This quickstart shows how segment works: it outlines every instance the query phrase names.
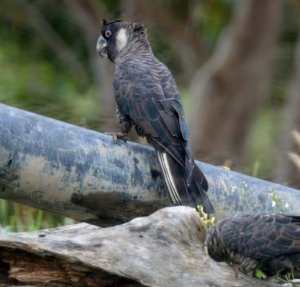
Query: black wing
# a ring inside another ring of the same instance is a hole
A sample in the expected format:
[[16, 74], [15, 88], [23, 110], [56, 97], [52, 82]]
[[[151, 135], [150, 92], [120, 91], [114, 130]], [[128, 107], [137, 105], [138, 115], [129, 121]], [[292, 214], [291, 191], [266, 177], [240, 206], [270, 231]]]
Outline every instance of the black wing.
[[256, 215], [237, 215], [229, 219], [223, 220], [220, 236], [226, 247], [235, 252], [240, 253], [249, 257], [261, 260], [269, 260], [281, 255], [300, 252], [300, 216], [288, 216], [276, 214], [260, 214]]
[[124, 116], [128, 116], [137, 128], [156, 148], [160, 148], [165, 151], [178, 163], [185, 168], [188, 175], [192, 174], [193, 162], [188, 142], [188, 129], [184, 117], [182, 106], [178, 95], [178, 91], [174, 80], [168, 69], [161, 63], [157, 61], [150, 63], [137, 62], [131, 60], [121, 64], [120, 66], [116, 68], [114, 86], [116, 93], [116, 99], [119, 110]]
[[134, 58], [117, 65], [115, 73], [114, 87], [116, 94], [116, 100], [119, 111], [123, 118], [127, 118], [134, 123], [139, 134], [147, 137], [148, 141], [154, 146], [168, 190], [174, 204], [196, 206], [200, 204], [203, 205], [205, 211], [210, 214], [215, 211], [206, 193], [208, 186], [207, 180], [199, 168], [195, 166], [191, 153], [188, 140], [188, 128], [184, 116], [182, 107], [175, 82], [170, 72], [164, 65], [154, 58], [140, 59]]

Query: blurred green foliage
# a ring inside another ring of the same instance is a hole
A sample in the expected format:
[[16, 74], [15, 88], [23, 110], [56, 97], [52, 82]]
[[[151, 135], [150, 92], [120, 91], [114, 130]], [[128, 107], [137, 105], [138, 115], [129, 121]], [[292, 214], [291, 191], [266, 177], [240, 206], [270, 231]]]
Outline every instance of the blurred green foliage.
[[60, 216], [33, 208], [28, 207], [21, 204], [14, 203], [4, 200], [0, 200], [0, 232], [11, 232], [32, 231], [37, 230], [59, 226], [73, 223], [74, 221], [70, 219], [64, 218]]
[[212, 51], [215, 44], [220, 33], [226, 25], [230, 20], [232, 12], [232, 1], [223, 1], [213, 0], [211, 1], [207, 1], [199, 2], [193, 11], [194, 17], [199, 26], [201, 30], [203, 39], [203, 43], [207, 46], [210, 51]]

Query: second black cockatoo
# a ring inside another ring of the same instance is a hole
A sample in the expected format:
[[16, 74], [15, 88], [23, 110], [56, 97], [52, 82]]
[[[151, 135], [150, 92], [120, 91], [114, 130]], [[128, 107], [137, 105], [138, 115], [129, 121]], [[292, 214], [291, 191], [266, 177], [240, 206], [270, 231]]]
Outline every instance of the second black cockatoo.
[[300, 216], [292, 216], [277, 214], [265, 214], [240, 214], [229, 217], [222, 220], [208, 230], [206, 242], [208, 253], [213, 259], [220, 262], [224, 261], [232, 264], [236, 271], [240, 270], [245, 273], [251, 275], [255, 275], [257, 269], [265, 273], [266, 276], [271, 277], [277, 274], [284, 275], [291, 272], [298, 276], [300, 269]]
[[193, 206], [202, 205], [206, 213], [210, 214], [215, 211], [207, 195], [208, 185], [206, 178], [194, 162], [189, 145], [189, 133], [177, 87], [173, 77], [168, 68], [156, 58], [152, 51], [144, 26], [138, 23], [131, 23], [118, 20], [109, 22], [103, 19], [103, 27], [97, 43], [97, 50], [100, 55], [108, 57], [115, 65], [114, 79], [113, 83], [118, 116], [121, 129], [119, 136], [126, 135], [133, 125], [139, 135], [145, 137], [150, 144], [154, 147], [167, 188], [173, 203], [177, 205], [186, 205]]

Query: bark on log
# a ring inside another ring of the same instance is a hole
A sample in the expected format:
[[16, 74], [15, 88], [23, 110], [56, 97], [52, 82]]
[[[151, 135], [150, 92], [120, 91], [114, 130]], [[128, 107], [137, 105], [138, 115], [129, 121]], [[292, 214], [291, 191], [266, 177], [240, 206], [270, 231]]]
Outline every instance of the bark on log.
[[108, 228], [101, 228], [86, 224], [80, 224], [53, 229], [29, 233], [0, 234], [0, 268], [1, 272], [0, 283], [6, 286], [25, 286], [93, 286], [164, 286], [168, 287], [197, 286], [233, 287], [238, 286], [277, 286], [242, 275], [237, 279], [232, 268], [223, 264], [218, 264], [206, 255], [202, 243], [205, 237], [205, 228], [197, 212], [192, 208], [180, 206], [165, 208], [156, 212], [149, 217], [137, 218], [126, 224]]
[[[137, 144], [120, 142], [114, 143], [112, 137], [0, 104], [0, 198], [18, 202], [60, 214], [78, 220], [105, 226], [125, 222], [135, 217], [148, 215], [160, 208], [171, 204], [163, 183], [160, 172], [153, 149]], [[203, 163], [197, 162], [206, 175], [210, 184], [209, 195], [217, 210], [230, 214], [234, 212], [272, 212], [299, 213], [300, 199], [300, 191], [268, 182]]]

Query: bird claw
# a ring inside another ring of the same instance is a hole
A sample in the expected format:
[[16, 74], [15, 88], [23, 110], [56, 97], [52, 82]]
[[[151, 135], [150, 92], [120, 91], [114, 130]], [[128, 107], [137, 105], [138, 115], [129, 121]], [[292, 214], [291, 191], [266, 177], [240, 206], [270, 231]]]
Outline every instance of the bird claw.
[[120, 132], [107, 132], [109, 133], [105, 133], [112, 136], [113, 138], [114, 143], [116, 143], [120, 140], [125, 141], [123, 142], [127, 142], [128, 138], [126, 133]]

